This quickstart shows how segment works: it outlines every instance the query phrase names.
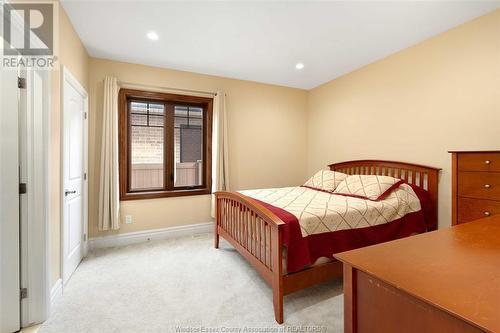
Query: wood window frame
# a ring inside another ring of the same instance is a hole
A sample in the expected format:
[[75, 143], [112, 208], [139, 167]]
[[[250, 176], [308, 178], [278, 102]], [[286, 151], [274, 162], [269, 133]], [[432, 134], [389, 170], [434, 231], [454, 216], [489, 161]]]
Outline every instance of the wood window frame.
[[[119, 169], [120, 197], [121, 201], [129, 200], [148, 199], [211, 194], [212, 178], [212, 132], [213, 98], [172, 94], [166, 93], [126, 89], [120, 89], [119, 96]], [[131, 100], [137, 100], [150, 102], [163, 103], [165, 107], [164, 130], [164, 187], [159, 190], [131, 190], [131, 163], [130, 159], [131, 153], [131, 145], [130, 141], [131, 129], [129, 118], [129, 106]], [[174, 172], [174, 112], [174, 104], [203, 107], [203, 170], [202, 185], [189, 187], [175, 187], [173, 178]], [[172, 128], [168, 128], [170, 124]]]

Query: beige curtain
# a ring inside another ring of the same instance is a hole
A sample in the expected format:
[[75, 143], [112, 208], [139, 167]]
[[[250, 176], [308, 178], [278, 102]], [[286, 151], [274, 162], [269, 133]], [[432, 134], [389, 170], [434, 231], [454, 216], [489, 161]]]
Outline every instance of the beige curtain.
[[102, 115], [102, 131], [101, 154], [99, 196], [98, 223], [99, 230], [114, 230], [119, 229], [119, 176], [118, 153], [118, 91], [119, 91], [117, 79], [112, 77], [106, 77], [104, 81], [104, 93]]
[[[226, 97], [224, 93], [219, 91], [214, 98], [213, 111], [213, 123], [212, 146], [212, 193], [219, 191], [229, 191], [228, 145], [227, 122]], [[215, 217], [215, 195], [212, 195], [212, 209], [211, 211], [212, 217]]]

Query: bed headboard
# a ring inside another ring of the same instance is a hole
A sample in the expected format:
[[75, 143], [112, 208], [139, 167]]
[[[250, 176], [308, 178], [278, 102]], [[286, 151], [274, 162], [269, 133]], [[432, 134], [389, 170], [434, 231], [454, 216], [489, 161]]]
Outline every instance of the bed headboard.
[[437, 168], [402, 162], [375, 160], [354, 160], [351, 161], [336, 163], [329, 165], [330, 170], [342, 172], [347, 174], [378, 175], [389, 176], [406, 180], [408, 183], [413, 184], [429, 192], [430, 197], [434, 205], [437, 215], [438, 199], [438, 175], [441, 169]]

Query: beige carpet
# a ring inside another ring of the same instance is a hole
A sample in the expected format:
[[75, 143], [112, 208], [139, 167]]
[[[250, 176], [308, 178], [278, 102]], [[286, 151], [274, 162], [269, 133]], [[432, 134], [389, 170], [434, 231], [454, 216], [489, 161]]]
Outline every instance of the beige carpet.
[[[40, 328], [39, 333], [62, 332], [201, 332], [205, 329], [214, 332], [280, 332], [274, 320], [271, 289], [256, 272], [229, 244], [223, 241], [219, 250], [213, 248], [212, 236], [207, 234], [195, 237], [172, 239], [97, 251], [89, 255], [82, 263], [69, 282], [49, 319]], [[343, 332], [343, 301], [341, 280], [336, 280], [285, 297], [285, 326], [313, 326], [323, 332]]]

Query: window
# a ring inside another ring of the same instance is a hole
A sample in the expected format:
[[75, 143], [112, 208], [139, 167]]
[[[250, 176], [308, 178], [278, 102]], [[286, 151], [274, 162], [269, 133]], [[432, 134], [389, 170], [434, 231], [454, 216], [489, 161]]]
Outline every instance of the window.
[[120, 92], [119, 114], [120, 158], [120, 200], [127, 200], [177, 196], [187, 195], [209, 194], [211, 189], [211, 149], [212, 99], [206, 98], [123, 89]]

